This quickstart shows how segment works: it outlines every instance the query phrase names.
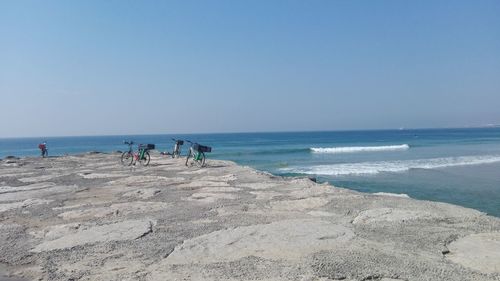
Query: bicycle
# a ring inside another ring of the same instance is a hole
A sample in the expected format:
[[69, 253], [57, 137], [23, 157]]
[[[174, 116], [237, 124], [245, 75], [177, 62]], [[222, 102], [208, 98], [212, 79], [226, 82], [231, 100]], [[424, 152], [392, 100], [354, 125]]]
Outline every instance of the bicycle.
[[187, 154], [185, 165], [188, 166], [189, 159], [192, 157], [194, 163], [200, 168], [205, 166], [207, 164], [205, 163], [206, 159], [205, 152], [211, 152], [211, 147], [201, 145], [197, 143], [194, 143], [188, 140], [186, 140], [187, 142], [191, 144], [191, 145], [188, 151], [188, 156]]
[[173, 138], [171, 139], [175, 142], [174, 147], [172, 153], [168, 152], [163, 152], [160, 154], [165, 155], [169, 155], [173, 157], [171, 158], [179, 158], [181, 154], [181, 148], [184, 143], [184, 141], [182, 140], [177, 140]]
[[153, 144], [149, 144], [145, 145], [141, 144], [138, 145], [138, 151], [134, 152], [132, 147], [134, 143], [133, 141], [124, 141], [124, 145], [125, 144], [129, 146], [129, 150], [125, 152], [122, 153], [121, 158], [121, 163], [126, 166], [130, 166], [138, 162], [142, 165], [144, 166], [148, 166], [150, 161], [150, 157], [149, 150], [155, 149], [155, 145]]

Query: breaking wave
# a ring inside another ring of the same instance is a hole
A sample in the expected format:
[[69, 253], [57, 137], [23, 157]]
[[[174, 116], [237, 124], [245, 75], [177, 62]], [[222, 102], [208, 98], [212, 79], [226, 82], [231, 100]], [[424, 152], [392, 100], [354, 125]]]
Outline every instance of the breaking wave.
[[345, 147], [341, 147], [319, 148], [310, 148], [311, 152], [316, 153], [328, 153], [332, 154], [345, 153], [350, 153], [369, 152], [392, 151], [408, 150], [411, 147], [407, 144], [400, 145], [378, 146], [373, 146]]
[[371, 194], [382, 196], [398, 197], [403, 198], [411, 198], [408, 195], [403, 193], [399, 194], [395, 193], [381, 192], [375, 192], [377, 193], [373, 193]]
[[441, 158], [422, 159], [412, 160], [388, 161], [349, 163], [326, 165], [319, 165], [308, 167], [282, 168], [281, 170], [285, 172], [304, 174], [336, 176], [353, 175], [365, 175], [376, 174], [384, 172], [404, 172], [413, 169], [433, 169], [460, 166], [465, 166], [485, 164], [500, 162], [500, 155], [486, 155], [484, 156], [468, 156]]

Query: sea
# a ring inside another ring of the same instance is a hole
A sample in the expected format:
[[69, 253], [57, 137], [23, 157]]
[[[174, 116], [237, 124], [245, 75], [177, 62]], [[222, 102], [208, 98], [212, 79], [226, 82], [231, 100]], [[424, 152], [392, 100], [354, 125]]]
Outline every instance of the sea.
[[[10, 138], [0, 139], [0, 159], [9, 156], [39, 156], [38, 144], [46, 140], [50, 156], [71, 155], [92, 151], [109, 152], [126, 150], [123, 140], [132, 140], [136, 143], [148, 143], [155, 144], [158, 151], [171, 151], [174, 143], [171, 138], [189, 140], [212, 147], [212, 152], [207, 155], [209, 164], [210, 159], [231, 160], [239, 164], [248, 166], [280, 176], [301, 176], [314, 177], [320, 182], [328, 182], [336, 186], [369, 193], [391, 193], [418, 199], [445, 202], [473, 208], [494, 216], [500, 217], [500, 128], [468, 128], [464, 129], [415, 129], [311, 132], [247, 133], [193, 134], [186, 135], [180, 134], [111, 136], [53, 137], [39, 138]], [[187, 151], [187, 142], [182, 149], [184, 156]]]

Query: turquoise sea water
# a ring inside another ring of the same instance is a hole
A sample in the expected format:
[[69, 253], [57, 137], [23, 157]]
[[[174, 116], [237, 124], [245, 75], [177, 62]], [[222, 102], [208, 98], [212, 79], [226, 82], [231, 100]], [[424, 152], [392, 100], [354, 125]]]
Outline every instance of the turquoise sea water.
[[[403, 193], [413, 198], [446, 202], [473, 208], [500, 217], [500, 128], [477, 128], [473, 129], [442, 129], [365, 131], [309, 132], [171, 135], [64, 137], [0, 139], [0, 158], [8, 155], [23, 156], [35, 156], [39, 154], [37, 143], [47, 140], [50, 155], [76, 154], [93, 150], [107, 152], [127, 149], [121, 142], [131, 139], [138, 143], [154, 143], [160, 151], [171, 150], [173, 143], [169, 138], [189, 139], [214, 148], [208, 158], [230, 160], [278, 175], [291, 176], [301, 175], [314, 176], [321, 181], [327, 181], [335, 185], [370, 193], [382, 192]], [[184, 155], [187, 147], [183, 146]]]

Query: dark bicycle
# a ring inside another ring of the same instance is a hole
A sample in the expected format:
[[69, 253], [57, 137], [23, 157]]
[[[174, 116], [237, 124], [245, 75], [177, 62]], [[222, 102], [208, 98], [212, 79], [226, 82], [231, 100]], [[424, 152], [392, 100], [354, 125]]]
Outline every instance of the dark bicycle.
[[150, 156], [149, 151], [155, 149], [155, 145], [154, 144], [150, 144], [144, 145], [145, 144], [140, 144], [139, 143], [137, 152], [134, 152], [132, 147], [134, 143], [133, 141], [124, 141], [124, 145], [125, 144], [129, 146], [129, 150], [125, 152], [122, 153], [121, 158], [121, 163], [126, 166], [130, 166], [138, 162], [142, 165], [145, 166], [149, 165], [150, 160]]
[[174, 142], [175, 143], [174, 146], [172, 153], [168, 152], [163, 152], [160, 154], [165, 155], [169, 155], [173, 158], [179, 158], [181, 155], [181, 148], [185, 141], [172, 138], [172, 139]]
[[201, 145], [197, 143], [194, 143], [188, 140], [186, 140], [187, 142], [191, 144], [191, 145], [188, 151], [188, 155], [187, 155], [185, 164], [187, 167], [190, 159], [200, 168], [205, 166], [206, 164], [206, 158], [205, 153], [207, 153], [211, 152], [212, 148], [210, 147]]

